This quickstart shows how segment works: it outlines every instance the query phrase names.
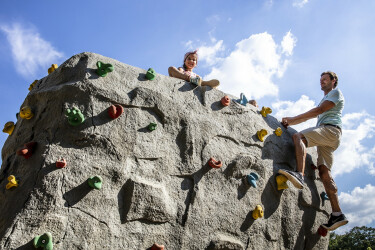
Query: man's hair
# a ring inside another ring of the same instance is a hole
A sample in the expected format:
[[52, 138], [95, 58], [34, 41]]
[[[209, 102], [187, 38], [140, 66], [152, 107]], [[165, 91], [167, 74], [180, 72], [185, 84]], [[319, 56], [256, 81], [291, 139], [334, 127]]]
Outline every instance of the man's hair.
[[325, 75], [325, 74], [329, 75], [330, 79], [333, 80], [335, 79], [336, 80], [334, 84], [334, 88], [336, 88], [338, 83], [338, 78], [337, 74], [331, 71], [326, 71], [322, 73], [321, 76]]

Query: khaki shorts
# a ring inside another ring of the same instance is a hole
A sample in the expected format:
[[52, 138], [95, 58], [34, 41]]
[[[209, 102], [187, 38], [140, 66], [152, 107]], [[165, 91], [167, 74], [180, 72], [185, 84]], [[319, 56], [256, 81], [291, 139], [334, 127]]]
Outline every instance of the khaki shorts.
[[331, 169], [333, 162], [333, 152], [337, 149], [340, 144], [341, 136], [341, 130], [333, 126], [327, 126], [321, 125], [323, 126], [309, 128], [299, 132], [303, 134], [307, 141], [307, 147], [317, 146], [317, 151], [318, 155], [317, 166], [324, 165], [329, 169]]

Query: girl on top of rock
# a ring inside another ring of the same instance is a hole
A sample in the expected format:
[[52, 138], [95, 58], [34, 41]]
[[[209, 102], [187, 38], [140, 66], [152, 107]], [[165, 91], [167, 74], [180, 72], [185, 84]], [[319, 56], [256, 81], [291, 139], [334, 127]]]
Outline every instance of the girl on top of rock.
[[184, 54], [183, 66], [177, 68], [172, 66], [168, 68], [168, 70], [169, 76], [181, 79], [192, 83], [199, 86], [209, 86], [215, 88], [220, 84], [218, 80], [203, 81], [201, 77], [193, 72], [191, 71], [196, 67], [198, 60], [198, 55], [197, 50], [193, 51], [190, 51]]

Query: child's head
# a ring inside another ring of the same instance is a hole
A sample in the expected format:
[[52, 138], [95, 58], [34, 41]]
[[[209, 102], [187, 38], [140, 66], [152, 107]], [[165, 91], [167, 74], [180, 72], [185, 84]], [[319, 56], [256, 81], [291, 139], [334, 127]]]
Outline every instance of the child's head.
[[197, 50], [193, 51], [190, 51], [186, 53], [185, 53], [184, 57], [183, 68], [186, 70], [191, 70], [197, 65], [198, 57]]

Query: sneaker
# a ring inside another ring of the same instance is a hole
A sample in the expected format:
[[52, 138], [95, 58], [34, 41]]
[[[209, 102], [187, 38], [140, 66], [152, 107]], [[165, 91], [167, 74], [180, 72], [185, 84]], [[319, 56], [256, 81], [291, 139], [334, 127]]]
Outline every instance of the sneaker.
[[281, 169], [277, 172], [285, 176], [290, 181], [291, 181], [294, 186], [299, 189], [303, 189], [304, 182], [304, 178], [301, 173], [287, 170]]
[[331, 213], [329, 220], [327, 224], [323, 224], [322, 227], [329, 231], [332, 231], [348, 223], [348, 221], [345, 215], [343, 214], [342, 214], [338, 216], [333, 216]]
[[190, 80], [190, 82], [196, 85], [201, 86], [201, 81], [202, 81], [200, 77], [191, 77]]

